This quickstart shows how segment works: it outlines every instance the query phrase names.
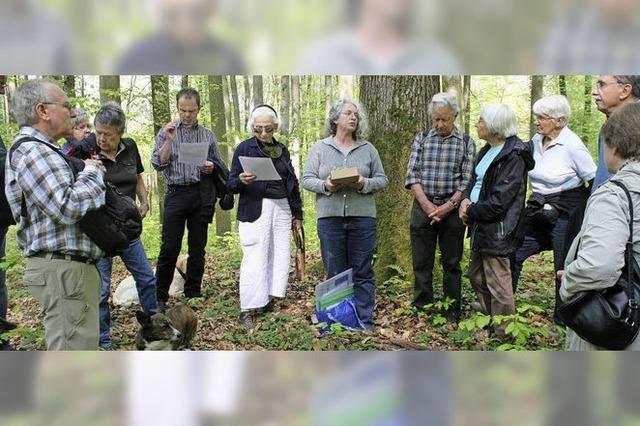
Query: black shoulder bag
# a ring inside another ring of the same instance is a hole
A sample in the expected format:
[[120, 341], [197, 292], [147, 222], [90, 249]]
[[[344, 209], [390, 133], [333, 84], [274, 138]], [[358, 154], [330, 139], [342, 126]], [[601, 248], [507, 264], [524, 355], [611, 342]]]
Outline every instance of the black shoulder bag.
[[558, 314], [565, 324], [586, 341], [609, 350], [622, 350], [631, 344], [638, 334], [640, 327], [640, 312], [638, 308], [638, 302], [640, 298], [640, 275], [637, 264], [633, 256], [633, 205], [629, 190], [619, 181], [610, 181], [624, 190], [629, 202], [630, 218], [629, 229], [630, 233], [625, 250], [625, 263], [620, 278], [613, 286], [602, 290], [590, 290], [577, 293], [572, 299], [558, 307]]

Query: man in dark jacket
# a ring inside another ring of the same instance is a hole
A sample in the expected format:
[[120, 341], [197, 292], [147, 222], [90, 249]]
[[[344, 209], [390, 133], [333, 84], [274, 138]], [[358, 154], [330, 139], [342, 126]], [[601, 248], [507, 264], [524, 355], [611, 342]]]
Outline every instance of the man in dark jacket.
[[[510, 257], [520, 244], [527, 184], [527, 174], [535, 165], [530, 149], [516, 136], [517, 126], [516, 116], [510, 108], [503, 104], [490, 104], [484, 106], [477, 124], [478, 136], [488, 142], [479, 152], [471, 184], [460, 207], [460, 218], [470, 227], [471, 243], [471, 257], [468, 275], [477, 295], [482, 310], [490, 315], [509, 315], [515, 313], [515, 307], [511, 282]], [[493, 325], [497, 335], [504, 335], [506, 323]]]

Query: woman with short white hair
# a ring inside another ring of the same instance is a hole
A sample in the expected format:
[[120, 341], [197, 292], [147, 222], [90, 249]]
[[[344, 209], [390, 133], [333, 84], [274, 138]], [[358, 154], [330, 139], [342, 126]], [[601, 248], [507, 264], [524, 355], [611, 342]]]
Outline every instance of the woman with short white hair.
[[[595, 178], [596, 166], [588, 150], [578, 135], [569, 129], [567, 125], [572, 111], [565, 96], [559, 95], [551, 95], [540, 99], [534, 103], [533, 110], [537, 134], [532, 138], [531, 145], [534, 159], [536, 163], [534, 169], [529, 172], [532, 194], [529, 198], [525, 212], [525, 235], [522, 244], [512, 257], [512, 268], [513, 288], [515, 292], [524, 261], [531, 256], [545, 250], [554, 250], [554, 273], [562, 268], [567, 228], [570, 216], [578, 210], [583, 210], [590, 191], [585, 185]], [[556, 280], [556, 306], [559, 301], [559, 281]], [[554, 309], [554, 322], [559, 325], [563, 324]]]
[[[242, 142], [235, 150], [227, 186], [231, 193], [240, 194], [237, 212], [240, 241], [243, 253], [239, 286], [241, 311], [239, 321], [249, 329], [253, 329], [256, 314], [273, 309], [273, 298], [284, 298], [287, 288], [290, 257], [291, 231], [293, 226], [299, 230], [302, 226], [302, 204], [297, 177], [287, 147], [273, 137], [279, 126], [278, 115], [273, 107], [264, 104], [256, 106], [250, 113], [247, 129], [254, 136]], [[240, 157], [254, 157], [270, 159], [280, 178], [276, 180], [258, 180], [256, 175], [244, 169], [240, 161]]]
[[[516, 250], [522, 234], [522, 220], [527, 189], [527, 172], [533, 168], [534, 163], [530, 150], [517, 136], [517, 120], [513, 111], [508, 105], [496, 103], [483, 106], [476, 127], [479, 138], [488, 142], [480, 151], [477, 158], [472, 181], [465, 194], [459, 210], [460, 219], [470, 227], [471, 245], [471, 253], [468, 275], [475, 291], [482, 311], [490, 315], [509, 315], [515, 313], [515, 307], [511, 281], [510, 257]], [[498, 336], [504, 336], [507, 323], [494, 324], [494, 330]]]

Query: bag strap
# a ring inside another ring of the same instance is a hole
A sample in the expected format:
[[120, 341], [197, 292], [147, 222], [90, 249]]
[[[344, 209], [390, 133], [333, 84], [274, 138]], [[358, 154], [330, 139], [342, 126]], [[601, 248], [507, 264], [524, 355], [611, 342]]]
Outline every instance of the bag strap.
[[[11, 162], [12, 156], [14, 151], [19, 148], [20, 145], [27, 142], [36, 142], [46, 146], [53, 151], [57, 153], [63, 158], [65, 162], [70, 168], [73, 176], [75, 177], [74, 169], [66, 155], [59, 149], [52, 146], [34, 137], [25, 135], [25, 136], [15, 141], [10, 148], [8, 155], [9, 162]], [[27, 217], [27, 211], [26, 202], [23, 194], [22, 198], [21, 209], [20, 217]]]
[[621, 181], [615, 180], [611, 180], [611, 182], [623, 190], [627, 198], [629, 205], [630, 220], [629, 225], [629, 237], [625, 249], [625, 264], [627, 268], [627, 284], [625, 289], [629, 300], [629, 305], [635, 307], [637, 303], [634, 298], [634, 293], [632, 290], [632, 280], [635, 269], [635, 264], [633, 256], [633, 224], [634, 220], [632, 198], [627, 188]]

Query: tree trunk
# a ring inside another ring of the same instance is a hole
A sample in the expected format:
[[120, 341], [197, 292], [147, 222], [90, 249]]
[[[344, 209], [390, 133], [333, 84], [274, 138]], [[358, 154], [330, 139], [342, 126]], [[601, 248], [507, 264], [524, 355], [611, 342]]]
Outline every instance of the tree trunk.
[[66, 75], [68, 76], [64, 76], [63, 85], [63, 89], [69, 98], [76, 98], [75, 81], [75, 76], [73, 75]]
[[464, 112], [464, 103], [463, 86], [462, 77], [458, 75], [452, 75], [450, 76], [442, 76], [442, 87], [444, 91], [451, 93], [455, 95], [457, 100], [459, 113], [456, 119], [456, 125], [460, 130], [465, 129], [465, 124], [463, 110]]
[[182, 75], [181, 80], [181, 88], [188, 88], [189, 86], [189, 76], [187, 75]]
[[338, 76], [339, 94], [340, 99], [344, 97], [353, 98], [354, 96], [354, 76]]
[[[164, 125], [171, 121], [170, 105], [169, 84], [168, 76], [164, 75], [156, 75], [151, 77], [152, 113], [153, 117], [154, 137]], [[158, 205], [160, 218], [160, 222], [162, 223], [164, 212], [164, 197], [166, 193], [166, 184], [161, 173], [157, 173], [157, 187]], [[152, 205], [151, 199], [150, 206]]]
[[250, 111], [251, 99], [251, 91], [250, 87], [249, 78], [245, 75], [244, 77], [243, 75], [244, 97], [244, 110], [245, 118], [243, 122], [243, 128], [246, 123], [248, 119], [248, 115]]
[[231, 98], [233, 106], [233, 110], [235, 129], [236, 133], [240, 133], [242, 128], [242, 124], [240, 120], [240, 107], [238, 91], [236, 76], [230, 74], [229, 79], [230, 77]]
[[295, 75], [291, 77], [292, 91], [292, 124], [290, 132], [294, 141], [293, 147], [292, 160], [293, 165], [297, 167], [298, 178], [301, 178], [302, 165], [301, 144], [302, 137], [300, 132], [301, 114], [300, 89], [300, 76]]
[[226, 76], [222, 76], [222, 90], [224, 103], [225, 121], [226, 129], [233, 129], [232, 118], [232, 114], [229, 95], [229, 84]]
[[463, 79], [463, 88], [464, 110], [463, 112], [464, 116], [464, 132], [469, 135], [470, 129], [470, 125], [471, 119], [470, 115], [471, 107], [471, 75], [465, 75]]
[[567, 90], [566, 81], [566, 77], [563, 75], [559, 75], [558, 77], [559, 93], [564, 96], [567, 96]]
[[536, 132], [535, 123], [534, 125], [535, 118], [532, 109], [535, 102], [542, 97], [543, 93], [543, 76], [538, 76], [532, 75], [530, 87], [531, 87], [530, 104], [530, 139], [534, 136]]
[[360, 80], [360, 100], [368, 112], [371, 129], [369, 139], [378, 149], [389, 183], [387, 188], [376, 195], [378, 233], [376, 269], [378, 283], [384, 281], [389, 275], [386, 266], [391, 265], [398, 265], [408, 272], [412, 270], [409, 233], [409, 214], [413, 199], [411, 192], [404, 188], [404, 183], [411, 145], [416, 132], [430, 128], [427, 106], [433, 95], [439, 91], [439, 76], [362, 76]]
[[117, 75], [109, 75], [107, 76], [100, 76], [99, 80], [100, 94], [100, 100], [101, 104], [111, 101], [115, 102], [119, 105], [121, 104], [120, 81], [120, 77]]
[[253, 106], [255, 106], [264, 103], [263, 88], [263, 77], [260, 75], [253, 75]]
[[[591, 122], [592, 102], [592, 84], [592, 76], [588, 75], [584, 75], [584, 114], [582, 122], [581, 137], [584, 143], [589, 146], [587, 139], [589, 123]], [[597, 142], [596, 145], [597, 148]]]
[[[228, 150], [230, 145], [227, 140], [227, 134], [225, 122], [225, 112], [222, 76], [208, 76], [210, 107], [210, 112], [212, 127], [218, 139], [218, 145], [223, 161], [228, 164], [229, 160]], [[217, 208], [215, 213], [216, 217], [216, 235], [222, 236], [227, 232], [231, 232], [231, 219], [230, 212]]]
[[333, 102], [333, 91], [332, 76], [325, 76], [324, 79], [325, 104], [325, 115], [329, 115], [328, 114]]
[[291, 77], [287, 75], [281, 77], [281, 95], [280, 118], [280, 132], [284, 137], [285, 141], [288, 141], [289, 137], [289, 128], [290, 106], [291, 91], [290, 88], [290, 81]]

